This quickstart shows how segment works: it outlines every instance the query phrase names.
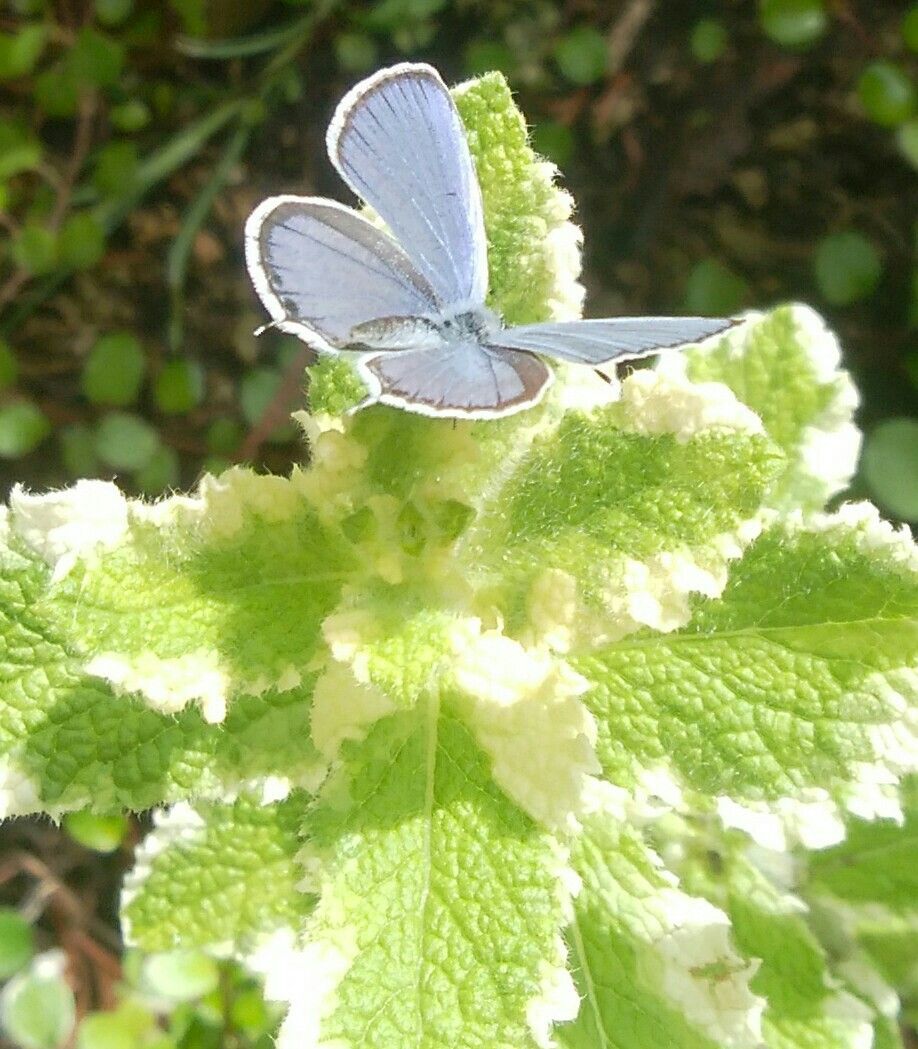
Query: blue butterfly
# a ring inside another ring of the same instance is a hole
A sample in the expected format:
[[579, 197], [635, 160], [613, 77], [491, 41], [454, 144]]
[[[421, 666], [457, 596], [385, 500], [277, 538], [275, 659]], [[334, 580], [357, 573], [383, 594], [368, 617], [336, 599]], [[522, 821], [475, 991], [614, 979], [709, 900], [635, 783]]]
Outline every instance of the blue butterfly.
[[429, 416], [472, 419], [503, 417], [538, 403], [553, 378], [543, 356], [595, 367], [698, 341], [724, 330], [734, 322], [726, 319], [650, 317], [583, 320], [510, 326], [485, 306], [488, 283], [487, 247], [480, 190], [461, 120], [450, 93], [435, 69], [425, 64], [403, 63], [376, 73], [353, 88], [340, 103], [327, 132], [328, 155], [348, 186], [379, 215], [392, 235], [377, 228], [356, 210], [322, 197], [276, 196], [263, 201], [246, 223], [246, 260], [254, 284], [277, 329], [294, 334], [322, 352], [357, 352], [357, 369], [371, 392], [365, 404], [382, 403]]

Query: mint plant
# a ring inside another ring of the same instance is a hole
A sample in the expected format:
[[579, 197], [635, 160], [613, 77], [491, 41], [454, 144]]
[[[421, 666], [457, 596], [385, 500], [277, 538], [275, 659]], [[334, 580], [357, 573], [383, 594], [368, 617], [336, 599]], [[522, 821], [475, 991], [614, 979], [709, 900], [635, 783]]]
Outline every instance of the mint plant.
[[[268, 997], [290, 1004], [278, 1038], [280, 1047], [680, 1048], [894, 1046], [903, 943], [915, 944], [913, 829], [918, 801], [898, 786], [918, 765], [918, 556], [910, 539], [865, 504], [824, 507], [845, 486], [858, 454], [854, 389], [839, 365], [838, 343], [809, 308], [788, 306], [749, 317], [722, 339], [608, 383], [587, 369], [562, 368], [542, 404], [505, 420], [451, 423], [379, 406], [348, 415], [364, 391], [345, 359], [325, 357], [311, 372], [310, 412], [297, 414], [309, 444], [309, 465], [272, 477], [239, 467], [202, 479], [196, 492], [149, 503], [125, 498], [112, 483], [87, 480], [46, 495], [14, 489], [2, 527], [2, 799], [5, 813], [159, 809], [123, 888], [122, 919], [126, 941], [145, 950], [201, 949], [242, 958], [265, 978]], [[455, 90], [482, 186], [489, 243], [491, 303], [511, 324], [579, 315], [579, 233], [553, 167], [534, 156], [504, 80], [494, 73]], [[877, 851], [891, 838], [901, 871]]]

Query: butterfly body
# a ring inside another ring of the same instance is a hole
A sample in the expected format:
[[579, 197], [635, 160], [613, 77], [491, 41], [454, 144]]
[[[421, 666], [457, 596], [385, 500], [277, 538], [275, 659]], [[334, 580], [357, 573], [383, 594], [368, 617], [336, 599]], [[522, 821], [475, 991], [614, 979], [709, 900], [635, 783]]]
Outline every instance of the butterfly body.
[[246, 257], [255, 287], [272, 317], [272, 326], [297, 335], [321, 352], [356, 354], [358, 370], [370, 390], [365, 404], [382, 403], [421, 414], [451, 418], [496, 418], [536, 405], [553, 380], [544, 356], [592, 366], [643, 356], [664, 347], [696, 342], [729, 328], [733, 321], [703, 318], [622, 318], [510, 326], [484, 304], [488, 288], [487, 248], [480, 191], [461, 120], [446, 85], [430, 65], [404, 63], [373, 75], [350, 91], [338, 107], [326, 137], [330, 158], [348, 185], [371, 206], [387, 227], [384, 231], [359, 212], [325, 198], [286, 196], [270, 198], [257, 207], [246, 224]]

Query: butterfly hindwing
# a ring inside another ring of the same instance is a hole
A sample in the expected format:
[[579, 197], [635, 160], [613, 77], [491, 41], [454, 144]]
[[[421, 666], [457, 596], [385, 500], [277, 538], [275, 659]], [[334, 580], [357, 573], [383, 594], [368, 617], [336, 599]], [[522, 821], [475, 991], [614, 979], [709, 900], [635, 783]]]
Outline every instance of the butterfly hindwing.
[[495, 350], [472, 339], [443, 341], [439, 349], [412, 350], [368, 356], [361, 361], [360, 370], [375, 393], [374, 400], [427, 415], [457, 418], [492, 418], [507, 415], [531, 406], [539, 401], [553, 378], [551, 371], [538, 357], [528, 353], [509, 350]]
[[328, 130], [327, 143], [330, 158], [348, 185], [378, 213], [437, 295], [441, 307], [482, 306], [487, 290], [487, 251], [480, 190], [460, 116], [445, 84], [432, 66], [405, 63], [382, 71], [359, 84], [342, 100]]

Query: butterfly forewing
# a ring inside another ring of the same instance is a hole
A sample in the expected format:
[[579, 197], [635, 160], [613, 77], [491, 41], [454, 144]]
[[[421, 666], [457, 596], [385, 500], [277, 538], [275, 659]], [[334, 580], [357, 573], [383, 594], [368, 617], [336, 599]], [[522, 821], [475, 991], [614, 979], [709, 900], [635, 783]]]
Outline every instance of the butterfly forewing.
[[434, 290], [442, 307], [482, 305], [487, 291], [487, 252], [480, 191], [459, 114], [443, 81], [432, 67], [408, 63], [385, 70], [356, 86], [340, 104], [328, 132], [328, 154], [348, 185], [378, 213]]
[[699, 342], [726, 330], [735, 324], [734, 320], [697, 317], [639, 317], [553, 322], [505, 328], [494, 335], [493, 341], [496, 345], [533, 352], [575, 363], [595, 366], [650, 355], [660, 350]]
[[268, 199], [251, 215], [246, 228], [247, 264], [259, 294], [278, 327], [299, 334], [308, 341], [313, 334], [336, 349], [348, 344], [353, 327], [385, 317], [412, 317], [436, 309], [435, 294], [399, 245], [353, 210], [328, 200], [287, 196]]

